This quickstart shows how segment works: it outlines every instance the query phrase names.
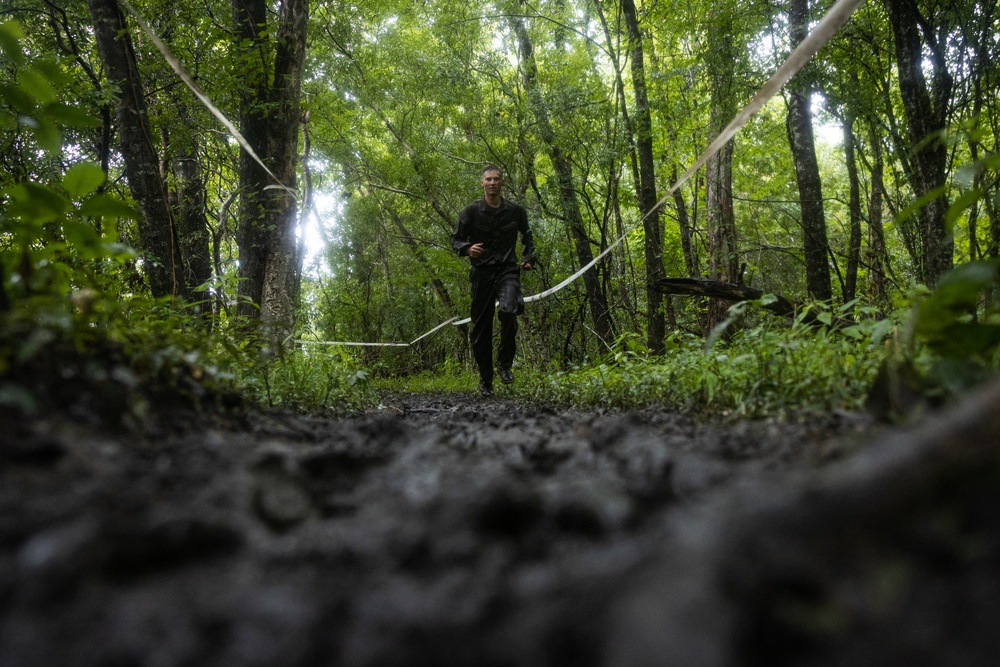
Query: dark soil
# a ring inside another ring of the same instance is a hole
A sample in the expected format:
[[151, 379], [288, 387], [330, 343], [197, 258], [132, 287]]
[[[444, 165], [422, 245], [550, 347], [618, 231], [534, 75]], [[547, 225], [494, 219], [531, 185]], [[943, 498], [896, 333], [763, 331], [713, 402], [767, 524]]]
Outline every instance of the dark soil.
[[856, 414], [822, 415], [799, 424], [703, 421], [668, 413], [586, 414], [462, 396], [387, 396], [380, 409], [348, 420], [269, 412], [227, 417], [186, 413], [163, 415], [143, 433], [113, 433], [59, 416], [5, 425], [0, 433], [0, 665], [7, 667], [67, 665], [896, 665], [996, 665], [1000, 644], [1000, 388], [955, 412], [937, 416], [908, 432], [891, 432]]

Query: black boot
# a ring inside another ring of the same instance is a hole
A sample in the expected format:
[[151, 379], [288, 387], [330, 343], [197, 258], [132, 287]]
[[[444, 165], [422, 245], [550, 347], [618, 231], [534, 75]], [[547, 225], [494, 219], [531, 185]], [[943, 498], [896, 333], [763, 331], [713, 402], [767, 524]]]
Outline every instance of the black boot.
[[486, 398], [493, 397], [494, 395], [492, 384], [480, 378], [479, 385], [479, 390], [482, 397]]
[[505, 384], [510, 384], [514, 382], [514, 376], [510, 368], [498, 368], [498, 374], [501, 380]]

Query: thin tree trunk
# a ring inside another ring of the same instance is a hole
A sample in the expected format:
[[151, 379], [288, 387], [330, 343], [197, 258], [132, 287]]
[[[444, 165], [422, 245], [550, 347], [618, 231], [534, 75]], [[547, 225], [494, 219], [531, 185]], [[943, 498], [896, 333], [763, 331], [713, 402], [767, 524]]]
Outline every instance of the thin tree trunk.
[[[893, 29], [900, 94], [907, 120], [909, 145], [912, 152], [912, 174], [911, 185], [917, 198], [934, 197], [920, 209], [922, 262], [920, 267], [921, 279], [932, 288], [953, 262], [954, 241], [946, 229], [945, 214], [947, 209], [946, 176], [947, 147], [940, 137], [946, 126], [946, 119], [953, 88], [953, 79], [948, 71], [942, 47], [928, 30], [921, 32], [921, 24], [928, 20], [920, 15], [914, 0], [884, 0]], [[931, 53], [929, 63], [933, 72], [933, 86], [929, 91], [923, 68], [927, 63], [923, 50], [925, 44]]]
[[[735, 283], [739, 274], [739, 263], [732, 193], [732, 158], [735, 140], [731, 140], [706, 163], [706, 222], [708, 231], [709, 277], [722, 282]], [[736, 104], [733, 95], [733, 86], [735, 59], [733, 44], [733, 20], [732, 9], [725, 0], [717, 0], [714, 4], [715, 18], [710, 30], [707, 56], [709, 77], [711, 84], [709, 138], [717, 136], [733, 116]], [[710, 298], [705, 326], [706, 334], [725, 318], [727, 303]]]
[[663, 261], [663, 241], [658, 210], [653, 151], [652, 123], [648, 100], [644, 67], [643, 43], [634, 0], [622, 0], [621, 4], [631, 48], [631, 69], [633, 89], [635, 97], [636, 143], [638, 151], [640, 179], [639, 201], [645, 235], [645, 247], [647, 310], [647, 345], [653, 354], [662, 354], [664, 347], [664, 301], [662, 293], [652, 287], [652, 283], [665, 275]]
[[[297, 202], [290, 193], [282, 189], [264, 190], [265, 186], [274, 184], [246, 152], [241, 150], [240, 178], [241, 204], [239, 240], [242, 295], [260, 304], [259, 318], [271, 345], [280, 345], [293, 331], [299, 279], [296, 242]], [[244, 134], [281, 185], [294, 189], [296, 182], [297, 148], [300, 123], [300, 96], [308, 11], [308, 0], [285, 0], [281, 5], [274, 45], [273, 74], [266, 57], [255, 67], [248, 68], [248, 85], [241, 103], [241, 124]], [[258, 57], [270, 51], [263, 31], [266, 19], [266, 4], [261, 0], [233, 0], [234, 16], [240, 38], [254, 47], [250, 51]], [[254, 306], [241, 303], [242, 314], [255, 316]]]
[[[259, 320], [270, 237], [268, 231], [269, 217], [268, 213], [269, 197], [264, 188], [270, 182], [267, 173], [245, 150], [240, 150], [239, 165], [239, 202], [235, 236], [239, 252], [239, 273], [237, 315], [252, 320]], [[237, 60], [241, 63], [239, 74], [244, 85], [239, 90], [240, 131], [256, 154], [266, 161], [268, 126], [266, 103], [269, 96], [268, 73], [271, 68], [271, 48], [266, 37], [267, 5], [266, 0], [233, 0], [233, 6]]]
[[[548, 112], [538, 79], [538, 73], [531, 42], [521, 18], [511, 17], [510, 22], [518, 38], [522, 62], [524, 82], [530, 105], [534, 113], [542, 139], [547, 145], [559, 185], [561, 207], [575, 246], [578, 261], [582, 266], [590, 262], [593, 258], [580, 209], [573, 181], [572, 167], [557, 141], [549, 119]], [[613, 341], [613, 326], [606, 296], [602, 290], [597, 270], [594, 266], [583, 275], [594, 327], [594, 331], [603, 344], [608, 345]]]
[[[787, 126], [799, 193], [807, 290], [812, 298], [824, 301], [832, 299], [830, 272], [828, 260], [829, 250], [823, 203], [822, 184], [816, 157], [810, 103], [810, 93], [799, 77], [793, 80], [789, 96]], [[808, 29], [808, 0], [789, 0], [789, 25], [792, 48], [796, 46], [806, 37]]]
[[167, 200], [166, 188], [159, 171], [159, 158], [153, 143], [146, 104], [131, 38], [117, 0], [88, 0], [98, 50], [109, 82], [121, 92], [116, 102], [116, 114], [121, 140], [121, 150], [125, 165], [125, 173], [132, 196], [138, 205], [141, 215], [138, 224], [138, 232], [143, 258], [143, 266], [153, 296], [181, 295], [183, 291], [179, 249], [176, 242], [172, 216]]
[[[698, 258], [694, 247], [692, 235], [692, 225], [689, 217], [686, 202], [680, 187], [674, 191], [673, 197], [677, 216], [683, 254], [688, 277], [698, 277], [700, 273]], [[676, 162], [672, 167], [670, 182], [672, 188], [678, 177]]]
[[888, 304], [887, 277], [891, 269], [885, 243], [885, 235], [883, 223], [884, 165], [881, 140], [874, 122], [869, 121], [869, 142], [872, 154], [872, 161], [870, 172], [871, 190], [869, 202], [869, 246], [871, 254], [869, 275], [871, 285], [879, 303], [884, 306]]
[[849, 208], [850, 228], [848, 254], [843, 298], [846, 304], [857, 296], [857, 280], [861, 248], [861, 215], [860, 184], [855, 153], [855, 142], [852, 117], [848, 113], [843, 120], [845, 158], [849, 183]]
[[400, 235], [400, 240], [411, 249], [413, 256], [426, 272], [432, 288], [444, 307], [449, 312], [455, 312], [456, 308], [444, 283], [437, 275], [436, 270], [421, 250], [416, 238], [411, 234], [394, 210], [386, 210], [386, 214], [396, 228]]

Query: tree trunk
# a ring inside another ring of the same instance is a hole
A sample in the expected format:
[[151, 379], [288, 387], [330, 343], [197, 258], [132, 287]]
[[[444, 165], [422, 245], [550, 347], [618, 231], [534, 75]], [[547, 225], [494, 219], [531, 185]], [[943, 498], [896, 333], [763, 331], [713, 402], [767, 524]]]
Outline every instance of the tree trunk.
[[[561, 207], [575, 246], [577, 258], [581, 266], [588, 264], [593, 257], [580, 209], [573, 180], [572, 166], [556, 139], [548, 114], [547, 108], [538, 79], [538, 73], [531, 42], [521, 18], [511, 17], [510, 22], [518, 38], [523, 70], [524, 83], [529, 102], [535, 116], [540, 134], [547, 147], [559, 183]], [[583, 276], [595, 332], [604, 345], [610, 345], [614, 337], [611, 317], [605, 294], [601, 287], [596, 267], [592, 267]]]
[[[663, 278], [654, 283], [653, 288], [667, 295], [705, 297], [730, 303], [761, 300], [768, 294], [761, 290], [743, 285], [732, 284], [703, 278]], [[802, 309], [801, 305], [781, 295], [769, 294], [773, 299], [760, 303], [761, 307], [776, 315], [792, 318], [796, 317]], [[821, 322], [813, 311], [807, 311], [801, 321], [814, 326], [828, 326], [837, 329], [849, 326], [854, 322], [841, 318], [833, 318], [830, 323]]]
[[[706, 222], [708, 230], [709, 277], [727, 283], [735, 282], [739, 273], [739, 263], [732, 195], [732, 158], [735, 140], [729, 140], [721, 150], [706, 162]], [[733, 26], [732, 10], [723, 0], [715, 3], [715, 21], [710, 25], [707, 60], [708, 73], [711, 85], [710, 137], [714, 138], [728, 123], [734, 114], [736, 105], [733, 92], [735, 57], [732, 44]], [[705, 332], [709, 332], [724, 319], [728, 305], [712, 298], [709, 302]]]
[[205, 182], [198, 154], [193, 124], [188, 116], [188, 110], [182, 100], [173, 100], [179, 111], [179, 117], [186, 126], [170, 136], [169, 169], [173, 179], [173, 187], [169, 195], [169, 199], [176, 224], [177, 242], [182, 260], [183, 282], [186, 296], [193, 301], [205, 300], [207, 294], [195, 290], [212, 279], [211, 239], [208, 227]]
[[846, 163], [849, 183], [849, 206], [850, 228], [848, 254], [843, 299], [845, 303], [857, 297], [857, 278], [860, 261], [861, 241], [861, 215], [860, 184], [855, 153], [855, 142], [852, 117], [848, 113], [843, 121], [845, 159]]
[[411, 234], [395, 211], [391, 210], [384, 211], [400, 234], [400, 240], [411, 249], [414, 258], [426, 272], [432, 288], [447, 312], [453, 312], [457, 310], [444, 283], [437, 275], [435, 268], [422, 251], [416, 238]]
[[[299, 279], [296, 242], [297, 202], [290, 193], [282, 189], [263, 190], [266, 185], [275, 185], [245, 151], [241, 151], [240, 182], [242, 192], [239, 233], [241, 275], [244, 287], [243, 295], [260, 305], [259, 318], [271, 345], [281, 344], [294, 330], [295, 302]], [[308, 0], [284, 0], [281, 5], [274, 45], [273, 74], [266, 60], [250, 70], [252, 74], [241, 103], [241, 124], [250, 143], [281, 185], [294, 189], [296, 182], [297, 147], [300, 124], [300, 96], [308, 11]], [[266, 18], [266, 3], [261, 0], [233, 0], [234, 17], [240, 37], [253, 47], [253, 54], [269, 52], [262, 29]], [[241, 303], [241, 313], [254, 317], [254, 308]]]
[[[952, 265], [954, 242], [946, 230], [945, 215], [948, 205], [946, 186], [947, 147], [940, 137], [944, 130], [954, 82], [948, 71], [942, 47], [931, 32], [936, 26], [928, 26], [922, 34], [920, 25], [929, 23], [919, 12], [915, 0], [884, 0], [893, 30], [901, 100], [907, 118], [909, 147], [912, 152], [912, 168], [911, 185], [917, 198], [934, 197], [920, 209], [921, 279], [929, 286], [934, 287], [941, 275]], [[929, 91], [923, 68], [927, 63], [922, 50], [925, 44], [931, 53], [929, 63], [933, 72], [933, 86]]]
[[[239, 201], [235, 235], [239, 252], [239, 273], [237, 315], [252, 320], [259, 320], [269, 243], [268, 224], [268, 192], [263, 189], [269, 182], [267, 172], [242, 148], [239, 159]], [[234, 23], [237, 43], [235, 49], [240, 68], [238, 74], [244, 85], [239, 89], [240, 131], [257, 155], [266, 161], [267, 149], [267, 128], [266, 102], [269, 96], [267, 74], [271, 66], [270, 49], [266, 38], [267, 6], [266, 0], [233, 0]]]
[[[809, 91], [799, 76], [791, 82], [788, 104], [787, 126], [799, 193], [807, 289], [811, 297], [818, 300], [827, 301], [832, 298], [830, 272], [828, 260], [829, 250], [823, 205], [822, 186], [815, 150]], [[808, 30], [808, 0], [789, 0], [789, 25], [792, 48], [796, 46], [806, 37]]]
[[[692, 225], [689, 217], [686, 203], [681, 189], [677, 188], [674, 192], [673, 197], [675, 206], [686, 270], [689, 277], [699, 277], [700, 271], [697, 254], [694, 248], [692, 233]], [[672, 167], [671, 180], [670, 178], [671, 188], [676, 182], [678, 177], [676, 163]]]
[[645, 256], [647, 288], [647, 345], [653, 354], [662, 354], [664, 347], [664, 318], [662, 294], [652, 287], [653, 282], [664, 276], [663, 253], [663, 241], [658, 208], [654, 166], [652, 125], [646, 86], [642, 36], [639, 28], [636, 8], [633, 0], [622, 0], [621, 5], [631, 47], [631, 75], [636, 104], [634, 117], [636, 122], [636, 140], [639, 162], [640, 182], [639, 201], [645, 235]]
[[88, 0], [97, 46], [108, 80], [121, 93], [116, 102], [116, 115], [121, 141], [121, 150], [125, 165], [125, 173], [132, 196], [138, 205], [141, 216], [138, 222], [138, 235], [143, 257], [143, 266], [153, 296], [181, 295], [183, 288], [179, 252], [165, 185], [160, 175], [158, 154], [153, 144], [145, 99], [132, 42], [117, 0]]

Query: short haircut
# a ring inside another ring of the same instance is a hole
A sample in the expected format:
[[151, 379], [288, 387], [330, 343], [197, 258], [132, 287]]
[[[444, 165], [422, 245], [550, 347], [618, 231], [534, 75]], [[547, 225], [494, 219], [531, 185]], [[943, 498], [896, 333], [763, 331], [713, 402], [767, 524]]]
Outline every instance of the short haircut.
[[503, 175], [502, 169], [497, 166], [490, 164], [483, 168], [481, 172], [481, 177], [484, 176], [487, 172], [494, 171], [498, 172], [502, 179]]

